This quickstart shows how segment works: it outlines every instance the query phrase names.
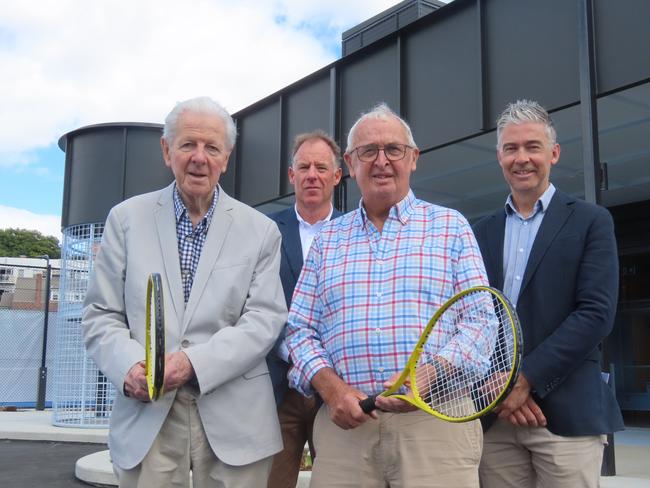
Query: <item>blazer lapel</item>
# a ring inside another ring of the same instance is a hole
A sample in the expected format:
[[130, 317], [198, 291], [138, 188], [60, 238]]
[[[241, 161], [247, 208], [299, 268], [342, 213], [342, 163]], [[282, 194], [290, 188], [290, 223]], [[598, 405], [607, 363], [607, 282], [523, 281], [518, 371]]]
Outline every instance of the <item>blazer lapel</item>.
[[531, 279], [535, 271], [551, 244], [565, 224], [570, 215], [573, 213], [573, 208], [570, 206], [571, 200], [565, 195], [556, 190], [540, 226], [533, 244], [524, 275], [521, 288], [520, 295], [524, 290]]
[[156, 207], [154, 210], [154, 218], [159, 244], [163, 258], [163, 262], [174, 309], [180, 324], [184, 311], [184, 300], [180, 270], [180, 261], [178, 252], [175, 217], [173, 201], [173, 183], [162, 191]]
[[295, 210], [292, 208], [286, 210], [278, 221], [281, 227], [280, 229], [283, 237], [282, 242], [282, 251], [284, 252], [295, 281], [297, 281], [303, 265], [302, 248], [299, 230], [299, 223], [295, 214]]
[[233, 208], [232, 200], [219, 186], [219, 195], [206, 238], [201, 253], [197, 267], [191, 291], [183, 321], [182, 332], [183, 333], [191, 320], [212, 272], [216, 261], [220, 253], [226, 239], [232, 223], [233, 218], [231, 212]]

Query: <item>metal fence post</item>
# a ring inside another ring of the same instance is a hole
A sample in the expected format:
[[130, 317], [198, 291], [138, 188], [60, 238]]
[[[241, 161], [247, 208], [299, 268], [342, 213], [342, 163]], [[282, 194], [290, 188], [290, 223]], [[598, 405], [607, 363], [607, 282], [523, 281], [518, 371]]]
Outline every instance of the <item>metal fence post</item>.
[[48, 324], [49, 316], [50, 294], [50, 285], [51, 270], [50, 259], [48, 255], [39, 256], [46, 260], [46, 269], [45, 304], [43, 330], [43, 337], [41, 361], [41, 365], [39, 371], [38, 391], [36, 409], [41, 410], [45, 410], [45, 403], [47, 379], [47, 369], [46, 364], [47, 344]]

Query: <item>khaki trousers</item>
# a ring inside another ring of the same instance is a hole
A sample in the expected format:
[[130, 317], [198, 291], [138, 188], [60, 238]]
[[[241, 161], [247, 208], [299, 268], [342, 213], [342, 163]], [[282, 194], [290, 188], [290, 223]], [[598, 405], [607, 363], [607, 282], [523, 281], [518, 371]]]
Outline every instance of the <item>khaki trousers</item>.
[[[231, 466], [220, 461], [210, 447], [200, 419], [195, 397], [186, 389], [182, 388], [178, 392], [168, 415], [151, 448], [141, 463], [133, 469], [125, 470], [113, 465], [120, 488], [203, 488], [215, 487], [224, 488], [265, 488], [272, 458], [266, 458], [252, 464], [241, 466]], [[190, 485], [190, 470], [192, 474], [192, 482]]]
[[301, 460], [304, 449], [305, 443], [309, 443], [309, 448], [312, 459], [316, 458], [313, 443], [313, 423], [318, 410], [316, 399], [303, 396], [295, 390], [289, 388], [284, 399], [278, 410], [278, 415], [282, 433], [284, 449], [273, 457], [273, 462], [268, 481], [268, 488], [295, 488], [297, 482]]
[[371, 419], [355, 429], [343, 430], [331, 421], [327, 407], [323, 405], [317, 414], [314, 426], [314, 442], [318, 454], [313, 469], [310, 488], [450, 488], [478, 488], [478, 467], [481, 455], [482, 431], [479, 421], [456, 424], [443, 421], [421, 411], [398, 414], [379, 412], [379, 420]]
[[559, 436], [542, 427], [517, 427], [504, 420], [497, 420], [484, 436], [483, 454], [480, 467], [481, 488], [595, 488], [599, 487], [603, 449], [606, 442], [606, 436], [597, 435], [593, 436], [569, 437]]

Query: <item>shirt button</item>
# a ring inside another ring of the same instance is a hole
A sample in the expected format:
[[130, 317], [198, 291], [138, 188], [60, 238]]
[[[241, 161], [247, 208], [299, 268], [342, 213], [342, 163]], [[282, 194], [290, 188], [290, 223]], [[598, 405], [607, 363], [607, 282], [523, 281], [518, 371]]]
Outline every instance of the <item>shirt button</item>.
[[381, 292], [377, 292], [376, 296], [379, 298], [383, 297], [382, 296], [382, 293]]
[[384, 367], [379, 367], [378, 370], [379, 372], [383, 373], [384, 371]]
[[518, 274], [517, 276], [515, 276], [516, 281], [517, 280], [521, 280], [521, 278]]
[[381, 334], [381, 330], [380, 328], [376, 328], [375, 331], [377, 334]]
[[183, 339], [181, 343], [182, 348], [188, 348], [190, 344], [190, 341], [186, 339]]
[[194, 241], [193, 240], [193, 236], [192, 235], [188, 235], [187, 237], [187, 241], [190, 242]]
[[523, 223], [524, 226], [528, 225], [528, 223], [529, 222], [525, 221]]
[[525, 249], [521, 248], [519, 250], [520, 253], [524, 252], [524, 250]]

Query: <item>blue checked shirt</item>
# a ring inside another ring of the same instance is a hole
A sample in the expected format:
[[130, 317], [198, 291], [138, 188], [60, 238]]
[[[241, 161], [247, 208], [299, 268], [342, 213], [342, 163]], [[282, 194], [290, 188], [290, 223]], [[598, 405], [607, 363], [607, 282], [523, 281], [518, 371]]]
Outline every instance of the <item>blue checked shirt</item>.
[[[381, 234], [367, 217], [363, 206], [326, 224], [314, 240], [294, 292], [287, 328], [287, 342], [293, 363], [289, 376], [290, 385], [307, 396], [313, 394], [311, 379], [321, 368], [330, 367], [348, 384], [369, 395], [383, 391], [383, 382], [402, 370], [423, 329], [438, 308], [456, 293], [472, 286], [488, 284], [480, 252], [469, 224], [458, 212], [418, 200], [410, 190], [408, 196], [391, 208]], [[457, 366], [466, 362], [465, 358], [473, 358], [479, 368], [488, 368], [495, 331], [468, 323], [452, 341], [444, 328], [434, 335], [439, 344], [438, 354]]]
[[174, 186], [173, 198], [176, 221], [176, 229], [182, 279], [183, 283], [184, 299], [186, 305], [188, 302], [194, 278], [204, 243], [206, 238], [218, 197], [218, 187], [215, 188], [212, 204], [207, 213], [194, 228], [189, 217], [188, 211], [180, 196], [177, 187]]

